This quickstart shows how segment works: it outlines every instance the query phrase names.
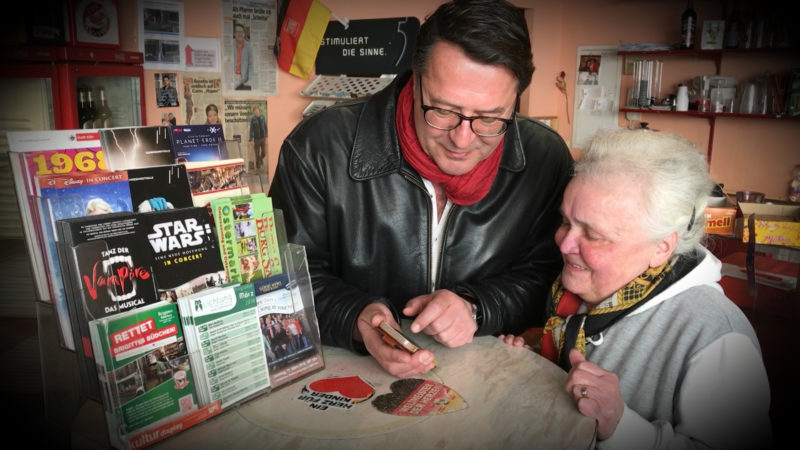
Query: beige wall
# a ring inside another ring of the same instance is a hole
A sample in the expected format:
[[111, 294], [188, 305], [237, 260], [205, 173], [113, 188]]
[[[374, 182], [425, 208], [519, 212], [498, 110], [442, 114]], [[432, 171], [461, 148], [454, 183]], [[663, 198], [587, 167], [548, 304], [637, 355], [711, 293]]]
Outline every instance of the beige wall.
[[[725, 183], [725, 191], [756, 190], [765, 192], [769, 198], [787, 199], [792, 169], [795, 164], [800, 164], [800, 120], [775, 120], [744, 118], [722, 118], [716, 120], [710, 168], [711, 176], [718, 182]], [[680, 15], [686, 4], [685, 0], [638, 1], [634, 0], [569, 0], [561, 3], [560, 58], [565, 67], [572, 68], [568, 75], [569, 85], [574, 86], [574, 69], [577, 47], [584, 45], [614, 45], [620, 42], [675, 42], [679, 40]], [[738, 53], [724, 56], [721, 69], [722, 75], [736, 76], [741, 81], [769, 70], [778, 72], [793, 67], [800, 67], [800, 54], [796, 52], [776, 52], [760, 55]], [[649, 128], [681, 134], [705, 151], [708, 147], [710, 121], [701, 118], [643, 115], [642, 120], [649, 122]], [[714, 65], [710, 60], [680, 57], [664, 57], [664, 77], [662, 93], [682, 82], [686, 82], [694, 76], [714, 73]], [[724, 19], [721, 0], [695, 0], [694, 5], [700, 25], [706, 19]], [[559, 131], [568, 140], [571, 136], [571, 130], [561, 126]], [[621, 113], [619, 125], [628, 125], [626, 118]], [[766, 9], [765, 2], [749, 2]], [[534, 29], [533, 35], [534, 43], [540, 36]], [[623, 77], [623, 86], [631, 77]], [[559, 110], [559, 117], [563, 116], [563, 110]]]
[[[567, 73], [570, 119], [574, 116], [572, 109], [574, 90], [577, 48], [586, 45], [616, 45], [620, 42], [676, 42], [679, 37], [679, 17], [687, 2], [681, 0], [512, 0], [516, 5], [526, 8], [533, 45], [535, 71], [531, 87], [522, 97], [522, 112], [534, 116], [558, 116], [557, 130], [570, 143], [573, 125], [568, 122], [564, 97], [555, 85], [556, 76], [563, 70]], [[749, 189], [762, 191], [772, 198], [786, 198], [792, 167], [800, 161], [800, 121], [726, 118], [716, 120], [710, 174], [717, 181], [725, 184], [726, 191]], [[279, 95], [267, 98], [270, 154], [269, 169], [273, 173], [282, 140], [299, 121], [308, 99], [298, 95], [312, 80], [301, 79], [280, 71], [278, 81]], [[355, 19], [407, 16], [416, 16], [421, 20], [443, 1], [436, 0], [323, 0], [324, 4], [340, 17]], [[760, 57], [739, 54], [726, 56], [722, 65], [722, 73], [744, 79], [764, 71], [800, 67], [799, 56], [779, 53]], [[220, 0], [185, 0], [185, 35], [195, 37], [220, 37]], [[705, 152], [709, 143], [709, 121], [701, 118], [649, 116], [641, 118], [653, 129], [680, 134], [690, 139]], [[708, 60], [680, 57], [665, 57], [662, 94], [672, 91], [679, 82], [687, 82], [692, 76], [714, 73], [714, 64]], [[123, 49], [137, 50], [136, 2], [121, 2]], [[155, 106], [153, 73], [146, 70], [145, 85], [148, 124], [160, 124], [160, 112]], [[694, 4], [701, 24], [704, 19], [719, 19], [723, 17], [721, 2], [717, 0], [696, 0]], [[629, 125], [621, 113], [619, 125]], [[623, 76], [623, 88], [630, 79]], [[572, 149], [577, 157], [581, 149]]]

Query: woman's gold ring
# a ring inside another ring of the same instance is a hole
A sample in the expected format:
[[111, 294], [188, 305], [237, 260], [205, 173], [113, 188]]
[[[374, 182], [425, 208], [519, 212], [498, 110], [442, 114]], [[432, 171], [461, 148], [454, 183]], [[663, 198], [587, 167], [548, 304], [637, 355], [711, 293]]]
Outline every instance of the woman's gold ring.
[[581, 387], [580, 394], [582, 398], [587, 398], [588, 396], [588, 389], [585, 385]]

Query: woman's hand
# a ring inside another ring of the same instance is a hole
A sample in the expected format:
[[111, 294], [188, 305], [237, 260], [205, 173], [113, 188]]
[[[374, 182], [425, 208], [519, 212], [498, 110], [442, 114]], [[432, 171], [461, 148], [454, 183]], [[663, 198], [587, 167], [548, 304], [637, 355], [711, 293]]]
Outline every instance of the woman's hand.
[[572, 368], [569, 372], [565, 387], [566, 391], [571, 394], [575, 401], [578, 409], [582, 414], [597, 419], [598, 440], [604, 440], [612, 436], [624, 411], [624, 401], [620, 391], [618, 378], [616, 374], [605, 370], [594, 364], [585, 360], [584, 356], [578, 350], [572, 349], [569, 355]]
[[529, 350], [533, 350], [531, 346], [526, 343], [524, 338], [520, 336], [517, 336], [509, 334], [507, 335], [499, 335], [497, 338], [509, 345], [516, 347], [520, 347], [525, 348]]

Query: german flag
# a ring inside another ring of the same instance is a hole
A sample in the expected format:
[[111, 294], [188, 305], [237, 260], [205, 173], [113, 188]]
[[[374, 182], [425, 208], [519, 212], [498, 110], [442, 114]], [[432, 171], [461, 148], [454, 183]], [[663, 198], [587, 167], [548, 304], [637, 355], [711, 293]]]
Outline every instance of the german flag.
[[278, 60], [278, 67], [300, 78], [308, 78], [313, 67], [323, 37], [330, 20], [331, 13], [329, 9], [317, 0], [289, 0], [284, 17], [280, 24], [279, 33], [276, 49]]

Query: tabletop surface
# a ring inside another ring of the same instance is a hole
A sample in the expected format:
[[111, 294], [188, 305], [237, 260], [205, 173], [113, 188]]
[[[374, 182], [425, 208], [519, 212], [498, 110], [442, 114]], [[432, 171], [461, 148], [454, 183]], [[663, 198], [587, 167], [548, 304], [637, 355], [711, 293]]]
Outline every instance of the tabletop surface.
[[[399, 380], [388, 374], [370, 357], [327, 346], [323, 348], [325, 368], [259, 397], [230, 408], [223, 413], [157, 444], [156, 448], [234, 448], [329, 449], [422, 448], [452, 449], [475, 448], [590, 448], [594, 444], [595, 422], [577, 411], [571, 398], [563, 389], [566, 373], [546, 359], [526, 349], [512, 347], [491, 336], [475, 338], [472, 343], [458, 348], [447, 348], [422, 335], [416, 335], [413, 341], [434, 352], [438, 365], [434, 370], [418, 378], [432, 386], [444, 385], [457, 394], [458, 402], [453, 402], [449, 412], [420, 416], [403, 416], [381, 412], [374, 402], [392, 398], [392, 383]], [[348, 402], [337, 392], [315, 398], [308, 394], [324, 384], [323, 379], [357, 376], [375, 389], [371, 397]]]

